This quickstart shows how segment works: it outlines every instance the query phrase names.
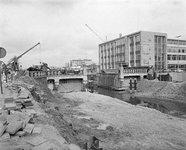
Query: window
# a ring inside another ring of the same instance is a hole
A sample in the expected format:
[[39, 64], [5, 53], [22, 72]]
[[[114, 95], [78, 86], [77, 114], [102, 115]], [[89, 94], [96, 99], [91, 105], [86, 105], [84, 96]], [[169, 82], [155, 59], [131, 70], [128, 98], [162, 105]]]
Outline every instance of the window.
[[133, 37], [130, 37], [130, 43], [134, 43]]
[[178, 55], [178, 60], [181, 60], [181, 55]]
[[171, 55], [168, 55], [168, 60], [171, 60]]
[[135, 40], [136, 42], [140, 42], [140, 35], [136, 35], [135, 38]]
[[176, 55], [173, 55], [172, 58], [172, 60], [177, 60], [177, 59]]
[[157, 36], [155, 36], [155, 43], [157, 43]]

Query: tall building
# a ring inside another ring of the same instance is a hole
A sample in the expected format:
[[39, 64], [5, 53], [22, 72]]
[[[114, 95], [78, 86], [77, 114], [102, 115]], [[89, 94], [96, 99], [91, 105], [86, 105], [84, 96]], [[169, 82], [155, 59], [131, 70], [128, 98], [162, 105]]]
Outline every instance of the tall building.
[[174, 70], [179, 69], [186, 70], [186, 42], [185, 40], [173, 39], [168, 39], [167, 42], [167, 59], [168, 69], [170, 69]]
[[167, 65], [167, 34], [165, 33], [151, 32], [144, 31], [140, 31], [135, 33], [123, 36], [120, 35], [120, 37], [110, 41], [105, 42], [101, 44], [99, 44], [99, 61], [100, 69], [117, 69], [120, 63], [121, 63], [129, 67], [135, 67], [152, 66], [157, 70], [159, 70], [166, 69]]

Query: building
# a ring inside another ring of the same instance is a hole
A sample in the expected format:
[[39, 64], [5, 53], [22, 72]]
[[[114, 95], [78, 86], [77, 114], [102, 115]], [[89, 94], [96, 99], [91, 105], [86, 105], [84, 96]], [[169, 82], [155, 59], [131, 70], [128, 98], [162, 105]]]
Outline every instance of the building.
[[[118, 90], [125, 89], [128, 87], [131, 78], [135, 78], [138, 80], [148, 77], [146, 72], [152, 71], [152, 79], [156, 78], [158, 71], [158, 75], [165, 70], [169, 69], [174, 70], [180, 70], [178, 69], [186, 70], [186, 40], [170, 39], [167, 38], [167, 33], [152, 32], [146, 31], [140, 31], [127, 35], [123, 36], [120, 34], [118, 38], [99, 44], [99, 60], [100, 72], [98, 78], [98, 85], [104, 87]], [[174, 81], [178, 81], [176, 78]]]
[[83, 68], [85, 66], [89, 66], [94, 63], [93, 62], [91, 59], [76, 59], [74, 60], [70, 60], [70, 67], [78, 67], [79, 66]]
[[186, 42], [185, 40], [173, 39], [168, 39], [167, 42], [167, 59], [168, 69], [174, 70], [179, 69], [186, 70]]
[[120, 33], [120, 37], [116, 39], [100, 44], [99, 45], [99, 62], [100, 68], [101, 70], [112, 69], [118, 69], [119, 65], [119, 64], [123, 63], [122, 64], [128, 67], [137, 67], [152, 66], [157, 70], [161, 70], [166, 69], [167, 63], [167, 34], [165, 33], [151, 32], [144, 31], [140, 31], [135, 33], [123, 36], [122, 37]]

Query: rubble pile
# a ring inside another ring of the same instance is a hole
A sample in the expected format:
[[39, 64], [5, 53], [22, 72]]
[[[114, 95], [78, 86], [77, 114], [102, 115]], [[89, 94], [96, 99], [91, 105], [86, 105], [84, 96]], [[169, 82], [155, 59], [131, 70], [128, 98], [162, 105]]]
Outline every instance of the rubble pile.
[[31, 96], [30, 93], [25, 89], [21, 88], [19, 88], [23, 90], [17, 90], [19, 91], [18, 96], [15, 100], [14, 97], [12, 97], [8, 96], [4, 97], [4, 105], [2, 109], [1, 108], [0, 119], [0, 143], [7, 141], [8, 141], [14, 137], [19, 137], [28, 136], [32, 134], [40, 134], [42, 130], [41, 127], [38, 126], [34, 124], [33, 119], [37, 114], [33, 107], [34, 104], [33, 103], [34, 100], [29, 97]]
[[[64, 138], [60, 135], [58, 131], [55, 127], [55, 122], [52, 122], [52, 118], [49, 117], [42, 109], [39, 105], [41, 105], [36, 101], [35, 101], [33, 96], [30, 91], [37, 88], [41, 88], [39, 84], [35, 82], [34, 84], [29, 84], [22, 81], [15, 81], [5, 85], [5, 92], [0, 99], [4, 103], [0, 103], [0, 150], [19, 150], [17, 149], [24, 150], [59, 150], [63, 149], [65, 150], [69, 150], [70, 145], [73, 146], [73, 144], [68, 144]], [[30, 79], [26, 81], [31, 81], [34, 79]], [[44, 95], [42, 90], [40, 93]], [[40, 119], [42, 122], [36, 121]], [[81, 150], [77, 147], [76, 148], [77, 150]], [[50, 122], [50, 124], [47, 123]], [[27, 78], [29, 77], [24, 77]], [[37, 86], [34, 85], [39, 85]]]
[[153, 80], [149, 80], [145, 79], [140, 81], [139, 81], [137, 85], [137, 92], [136, 96], [142, 96], [153, 97], [167, 99], [179, 101], [184, 101], [185, 103], [186, 89], [186, 82], [177, 83], [164, 81]]

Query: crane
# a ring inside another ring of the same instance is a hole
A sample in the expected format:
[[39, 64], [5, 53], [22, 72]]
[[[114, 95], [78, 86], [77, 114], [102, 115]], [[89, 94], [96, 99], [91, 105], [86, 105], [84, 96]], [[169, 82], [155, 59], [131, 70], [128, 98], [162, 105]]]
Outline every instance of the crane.
[[87, 26], [96, 36], [104, 42], [106, 42], [95, 32], [86, 24], [84, 25]]
[[38, 43], [23, 53], [17, 57], [16, 56], [9, 60], [8, 64], [5, 66], [8, 67], [9, 66], [10, 67], [14, 70], [19, 70], [18, 66], [19, 68], [18, 63], [18, 61], [21, 57], [27, 53], [35, 47], [41, 43], [39, 41]]

